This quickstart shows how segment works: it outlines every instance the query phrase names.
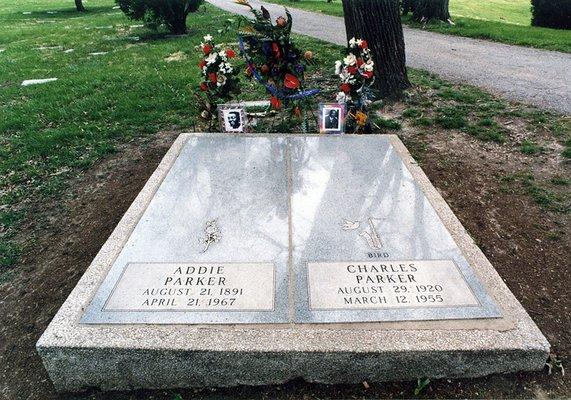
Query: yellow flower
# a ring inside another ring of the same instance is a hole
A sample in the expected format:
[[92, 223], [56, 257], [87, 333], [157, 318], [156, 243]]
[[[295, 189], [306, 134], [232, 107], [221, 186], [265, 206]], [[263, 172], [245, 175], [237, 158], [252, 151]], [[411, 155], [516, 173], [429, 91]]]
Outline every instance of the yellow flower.
[[366, 114], [360, 111], [357, 111], [355, 117], [355, 118], [357, 125], [362, 126], [363, 126], [366, 124], [368, 117]]

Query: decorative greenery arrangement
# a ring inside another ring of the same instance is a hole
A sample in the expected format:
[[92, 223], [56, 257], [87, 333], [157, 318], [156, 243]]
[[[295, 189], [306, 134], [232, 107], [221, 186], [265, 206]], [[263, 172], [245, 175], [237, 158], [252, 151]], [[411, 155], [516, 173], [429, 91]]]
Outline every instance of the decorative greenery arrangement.
[[305, 72], [308, 66], [312, 64], [314, 55], [311, 51], [301, 52], [291, 39], [292, 17], [287, 8], [285, 12], [287, 18], [280, 16], [272, 23], [270, 14], [262, 5], [261, 10], [256, 10], [245, 0], [235, 1], [250, 8], [255, 18], [252, 20], [245, 18], [245, 28], [239, 33], [240, 49], [246, 61], [246, 74], [265, 86], [267, 91], [270, 95], [270, 103], [272, 108], [278, 110], [284, 108], [290, 110], [291, 116], [300, 120], [303, 129], [307, 129], [306, 111], [315, 108], [311, 101], [311, 97], [320, 92], [318, 89], [306, 90], [305, 85]]
[[365, 40], [352, 38], [349, 42], [349, 46], [345, 50], [345, 56], [343, 60], [336, 61], [335, 66], [335, 74], [338, 75], [341, 81], [340, 90], [336, 98], [337, 102], [345, 104], [347, 109], [346, 124], [346, 132], [351, 133], [371, 133], [371, 127], [368, 116], [368, 107], [375, 97], [375, 94], [372, 86], [374, 82], [374, 69], [375, 65], [372, 59], [368, 44]]
[[217, 104], [219, 100], [230, 100], [236, 95], [240, 94], [239, 71], [231, 64], [230, 60], [236, 57], [236, 52], [231, 48], [216, 44], [211, 35], [205, 35], [204, 42], [199, 45], [204, 57], [197, 63], [201, 72], [202, 80], [199, 86], [201, 91], [206, 95], [206, 101], [199, 99], [202, 104], [203, 110], [201, 116], [205, 119], [211, 121], [216, 115]]

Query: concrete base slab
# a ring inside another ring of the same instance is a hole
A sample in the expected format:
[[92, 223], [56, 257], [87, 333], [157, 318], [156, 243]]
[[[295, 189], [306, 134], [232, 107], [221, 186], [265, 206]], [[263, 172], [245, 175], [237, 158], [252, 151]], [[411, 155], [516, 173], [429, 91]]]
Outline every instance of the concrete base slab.
[[[395, 320], [352, 322], [337, 322], [333, 319], [317, 318], [314, 323], [296, 323], [295, 293], [289, 292], [289, 319], [284, 323], [197, 324], [179, 323], [82, 323], [81, 319], [127, 243], [187, 142], [197, 137], [229, 137], [213, 135], [183, 134], [177, 140], [134, 202], [38, 342], [37, 349], [57, 391], [79, 391], [95, 387], [105, 390], [277, 384], [298, 378], [321, 383], [350, 383], [415, 379], [419, 377], [474, 377], [497, 373], [542, 369], [549, 352], [549, 344], [524, 309], [515, 298], [396, 136], [388, 135], [373, 140], [387, 141], [402, 161], [458, 248], [478, 283], [482, 297], [498, 310], [492, 317], [463, 319], [457, 315], [443, 320]], [[324, 140], [372, 140], [347, 135], [343, 137], [323, 137]], [[291, 251], [287, 263], [290, 272], [294, 270]], [[325, 255], [321, 261], [335, 261]], [[295, 277], [289, 275], [289, 282], [295, 282]]]

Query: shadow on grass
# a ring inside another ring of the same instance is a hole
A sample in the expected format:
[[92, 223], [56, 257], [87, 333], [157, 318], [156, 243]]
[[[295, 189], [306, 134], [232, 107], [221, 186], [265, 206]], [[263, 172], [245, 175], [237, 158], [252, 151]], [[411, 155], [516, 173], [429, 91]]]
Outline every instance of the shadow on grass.
[[163, 28], [159, 28], [158, 30], [153, 30], [150, 28], [146, 28], [145, 32], [138, 33], [138, 37], [140, 38], [140, 42], [147, 42], [165, 40], [174, 40], [178, 39], [182, 40], [194, 38], [198, 33], [198, 31], [189, 27], [188, 29], [188, 33], [183, 35], [177, 35], [170, 33], [167, 29]]
[[78, 12], [75, 8], [71, 8], [47, 10], [42, 10], [38, 11], [30, 10], [31, 14], [24, 14], [21, 12], [11, 14], [16, 19], [26, 20], [27, 19], [65, 19], [77, 17], [89, 17], [95, 15], [100, 15], [109, 12], [121, 10], [114, 10], [108, 6], [99, 6], [97, 7], [86, 7], [86, 11], [82, 12]]

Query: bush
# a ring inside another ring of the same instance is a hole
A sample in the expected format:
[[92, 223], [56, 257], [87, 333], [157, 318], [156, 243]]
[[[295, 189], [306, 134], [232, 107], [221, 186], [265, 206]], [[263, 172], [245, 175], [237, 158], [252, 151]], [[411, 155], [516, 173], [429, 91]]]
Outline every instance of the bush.
[[183, 34], [187, 33], [186, 20], [189, 13], [197, 11], [203, 0], [116, 0], [116, 2], [124, 13], [131, 19], [139, 20], [143, 20], [147, 25], [156, 29], [159, 25], [165, 25], [171, 33], [178, 34]]
[[571, 29], [571, 0], [532, 0], [532, 25], [537, 26], [561, 29]]

